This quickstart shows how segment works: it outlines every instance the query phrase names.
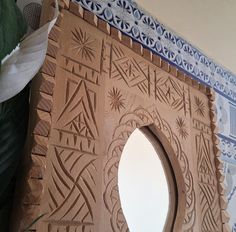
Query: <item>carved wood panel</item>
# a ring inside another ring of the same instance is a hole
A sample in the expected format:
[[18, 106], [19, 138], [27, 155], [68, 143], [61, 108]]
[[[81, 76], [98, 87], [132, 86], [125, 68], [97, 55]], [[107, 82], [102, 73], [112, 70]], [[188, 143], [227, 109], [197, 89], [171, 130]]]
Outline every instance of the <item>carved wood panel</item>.
[[[34, 228], [38, 231], [53, 232], [125, 232], [129, 231], [120, 203], [118, 184], [118, 167], [123, 148], [130, 135], [136, 128], [147, 127], [152, 127], [161, 141], [170, 158], [175, 161], [173, 165], [178, 185], [178, 198], [180, 206], [177, 211], [175, 231], [215, 232], [222, 231], [226, 228], [227, 222], [222, 204], [221, 176], [219, 172], [215, 134], [212, 107], [212, 99], [209, 90], [191, 80], [166, 63], [142, 48], [97, 18], [89, 12], [84, 12], [82, 8], [71, 3], [70, 10], [63, 10], [58, 30], [62, 32], [58, 38], [58, 49], [56, 60], [52, 106], [50, 113], [50, 130], [46, 146], [46, 167], [43, 179], [43, 189], [40, 204], [40, 213], [47, 213]], [[44, 63], [44, 69], [48, 67]]]

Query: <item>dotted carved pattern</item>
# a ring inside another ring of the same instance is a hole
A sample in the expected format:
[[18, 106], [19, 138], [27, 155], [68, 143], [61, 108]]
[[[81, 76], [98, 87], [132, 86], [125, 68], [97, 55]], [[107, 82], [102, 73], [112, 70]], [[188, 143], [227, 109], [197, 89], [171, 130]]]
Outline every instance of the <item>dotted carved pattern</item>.
[[106, 207], [110, 214], [110, 219], [112, 231], [128, 232], [128, 229], [122, 211], [119, 197], [118, 188], [118, 168], [121, 155], [123, 149], [129, 137], [134, 130], [143, 126], [146, 126], [154, 123], [155, 127], [159, 130], [164, 133], [175, 153], [177, 157], [182, 170], [185, 182], [186, 194], [186, 210], [184, 222], [183, 227], [183, 231], [193, 231], [194, 224], [196, 215], [195, 210], [195, 196], [193, 184], [193, 178], [190, 170], [188, 161], [186, 155], [182, 149], [180, 142], [177, 136], [173, 133], [169, 124], [164, 120], [160, 116], [156, 108], [149, 112], [142, 108], [138, 108], [133, 111], [122, 116], [119, 122], [119, 126], [117, 126], [114, 132], [111, 143], [108, 148], [107, 155], [107, 159], [105, 164], [104, 173], [105, 190], [104, 193], [104, 200]]

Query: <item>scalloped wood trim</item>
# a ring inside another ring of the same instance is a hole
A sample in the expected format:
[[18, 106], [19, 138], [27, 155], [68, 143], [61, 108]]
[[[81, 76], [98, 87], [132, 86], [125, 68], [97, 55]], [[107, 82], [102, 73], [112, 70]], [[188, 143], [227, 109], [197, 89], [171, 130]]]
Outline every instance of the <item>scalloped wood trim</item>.
[[[42, 183], [46, 167], [45, 159], [48, 149], [48, 142], [51, 125], [52, 100], [54, 85], [54, 79], [57, 62], [57, 55], [59, 47], [58, 39], [61, 32], [60, 26], [63, 15], [61, 12], [58, 19], [49, 36], [48, 46], [46, 58], [41, 70], [34, 79], [31, 90], [31, 107], [30, 111], [31, 119], [30, 130], [27, 140], [30, 145], [28, 153], [31, 153], [31, 162], [30, 167], [24, 182], [25, 186], [23, 188], [24, 196], [18, 204], [17, 216], [17, 221], [14, 221], [15, 227], [21, 230], [27, 226], [40, 215], [46, 212], [40, 212], [41, 197], [44, 190]], [[68, 4], [63, 4], [70, 1], [60, 1], [60, 7], [66, 8]], [[32, 226], [31, 230], [36, 231], [36, 224]]]
[[207, 88], [207, 94], [209, 98], [209, 102], [210, 114], [211, 121], [212, 139], [214, 143], [213, 146], [213, 151], [215, 155], [215, 164], [217, 177], [219, 182], [218, 183], [218, 190], [220, 194], [220, 197], [219, 202], [220, 200], [221, 214], [222, 222], [224, 223], [223, 226], [222, 231], [228, 231], [229, 225], [228, 227], [229, 217], [227, 210], [228, 202], [225, 196], [226, 190], [225, 183], [224, 185], [225, 176], [222, 169], [223, 169], [223, 163], [220, 158], [221, 153], [219, 148], [220, 142], [218, 136], [218, 129], [216, 124], [217, 120], [216, 112], [215, 97], [215, 92], [212, 88]]

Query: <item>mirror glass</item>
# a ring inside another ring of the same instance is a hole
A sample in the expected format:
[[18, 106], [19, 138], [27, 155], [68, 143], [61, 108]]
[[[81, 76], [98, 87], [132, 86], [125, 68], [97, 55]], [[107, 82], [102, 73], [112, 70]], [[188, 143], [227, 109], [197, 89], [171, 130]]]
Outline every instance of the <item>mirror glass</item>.
[[168, 212], [169, 202], [168, 186], [163, 167], [158, 155], [153, 146], [150, 142], [140, 130], [136, 129], [129, 138], [123, 150], [119, 166], [118, 175], [118, 181], [119, 191], [122, 209], [128, 225], [130, 232], [162, 232], [164, 227]]

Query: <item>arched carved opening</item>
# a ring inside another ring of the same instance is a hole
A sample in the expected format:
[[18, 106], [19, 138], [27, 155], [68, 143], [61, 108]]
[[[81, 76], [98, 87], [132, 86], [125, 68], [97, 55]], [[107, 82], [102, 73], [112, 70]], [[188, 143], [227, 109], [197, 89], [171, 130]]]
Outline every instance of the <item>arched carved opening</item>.
[[119, 166], [118, 175], [119, 192], [122, 208], [130, 231], [153, 231], [157, 232], [168, 231], [173, 231], [176, 218], [178, 197], [175, 176], [167, 155], [162, 145], [157, 138], [149, 129], [144, 127], [145, 128], [136, 129], [129, 138], [123, 150]]
[[148, 127], [141, 128], [142, 131], [153, 145], [162, 163], [165, 173], [167, 181], [169, 193], [169, 205], [168, 214], [166, 220], [165, 226], [163, 231], [181, 231], [183, 225], [185, 220], [186, 210], [186, 198], [189, 196], [185, 194], [187, 189], [185, 185], [185, 181], [182, 172], [180, 164], [176, 155], [167, 138], [161, 131], [156, 129], [156, 126], [153, 124]]
[[119, 194], [117, 194], [118, 190], [118, 168], [123, 149], [130, 136], [136, 128], [140, 128], [150, 141], [157, 152], [161, 149], [163, 151], [162, 160], [167, 177], [170, 194], [170, 207], [174, 207], [168, 212], [165, 229], [164, 231], [185, 231], [192, 227], [195, 219], [195, 213], [194, 209], [195, 203], [195, 195], [193, 191], [193, 182], [186, 155], [183, 151], [177, 136], [173, 132], [170, 126], [165, 120], [161, 118], [157, 110], [154, 110], [151, 115], [150, 112], [142, 108], [138, 108], [134, 110], [134, 112], [123, 115], [119, 121], [120, 125], [116, 127], [113, 136], [112, 141], [108, 148], [106, 161], [104, 169], [104, 181], [105, 183], [104, 200], [105, 205], [110, 215], [110, 220], [112, 231], [129, 231], [121, 206]]

